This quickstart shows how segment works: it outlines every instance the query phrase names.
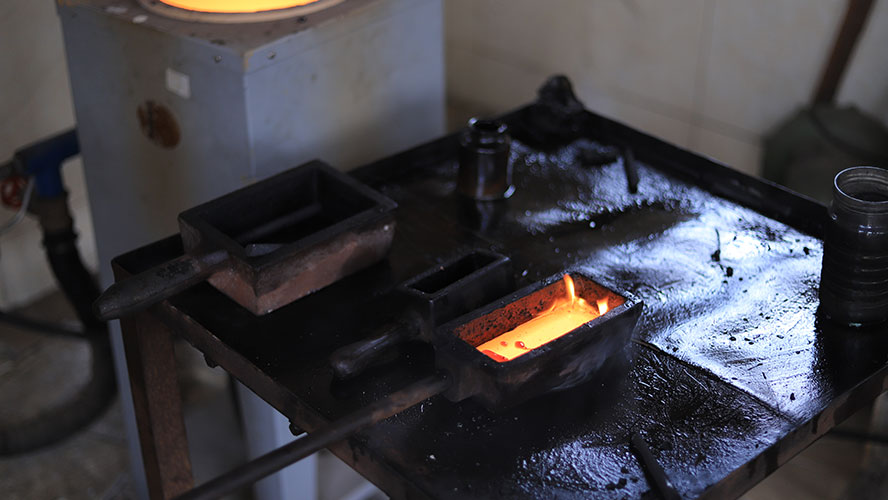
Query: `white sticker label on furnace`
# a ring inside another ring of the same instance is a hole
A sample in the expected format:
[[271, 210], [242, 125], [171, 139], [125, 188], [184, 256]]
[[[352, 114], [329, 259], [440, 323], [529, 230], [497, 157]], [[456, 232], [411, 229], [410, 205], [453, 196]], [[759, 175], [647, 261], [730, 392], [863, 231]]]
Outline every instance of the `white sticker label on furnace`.
[[170, 68], [166, 68], [166, 88], [171, 92], [185, 99], [189, 99], [191, 94], [190, 87], [190, 79], [188, 75], [181, 73]]

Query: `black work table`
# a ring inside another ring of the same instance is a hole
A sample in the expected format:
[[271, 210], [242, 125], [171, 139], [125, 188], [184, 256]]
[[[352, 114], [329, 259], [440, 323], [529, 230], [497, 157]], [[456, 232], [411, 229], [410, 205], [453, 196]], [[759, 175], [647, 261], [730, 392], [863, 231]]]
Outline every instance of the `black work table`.
[[[332, 447], [333, 452], [394, 498], [602, 498], [644, 497], [651, 487], [628, 439], [633, 430], [641, 433], [682, 497], [737, 497], [887, 388], [885, 328], [867, 331], [842, 330], [817, 319], [823, 206], [679, 149], [590, 113], [580, 137], [566, 145], [548, 144], [545, 151], [520, 140], [513, 143], [516, 194], [505, 202], [474, 206], [455, 197], [456, 138], [452, 136], [355, 171], [354, 175], [398, 202], [396, 237], [385, 261], [261, 318], [254, 316], [205, 283], [123, 322], [151, 494], [168, 497], [187, 488], [191, 481], [171, 360], [170, 334], [180, 335], [307, 432], [433, 372], [433, 353], [423, 345], [409, 345], [398, 358], [349, 382], [334, 381], [326, 359], [334, 349], [363, 337], [398, 314], [389, 294], [396, 284], [471, 247], [490, 249], [511, 257], [518, 288], [568, 269], [605, 277], [646, 302], [632, 345], [634, 361], [624, 376], [607, 374], [589, 384], [530, 402], [502, 414], [490, 414], [471, 400], [456, 404], [438, 396]], [[182, 254], [181, 242], [174, 236], [116, 258], [116, 271], [123, 277]], [[640, 181], [636, 195], [628, 191], [621, 158], [595, 166], [594, 158], [607, 158], [615, 146], [633, 148]], [[527, 110], [506, 117], [521, 140]]]

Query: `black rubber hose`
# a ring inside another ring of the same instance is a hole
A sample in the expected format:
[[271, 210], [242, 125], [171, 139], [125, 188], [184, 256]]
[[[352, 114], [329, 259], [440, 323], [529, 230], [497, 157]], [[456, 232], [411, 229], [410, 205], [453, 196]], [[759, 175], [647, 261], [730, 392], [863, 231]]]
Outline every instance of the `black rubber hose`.
[[110, 345], [107, 336], [96, 336], [89, 339], [92, 355], [92, 373], [90, 381], [80, 389], [76, 395], [61, 405], [47, 409], [39, 414], [24, 421], [5, 424], [0, 430], [0, 456], [15, 455], [31, 451], [58, 442], [84, 427], [104, 411], [116, 392], [116, 387]]
[[49, 263], [59, 285], [73, 307], [86, 332], [90, 332], [95, 335], [108, 332], [105, 323], [97, 319], [92, 312], [92, 304], [100, 295], [99, 290], [89, 271], [85, 268], [76, 245], [77, 236], [72, 227], [53, 234], [44, 234], [43, 243]]
[[64, 325], [56, 324], [27, 317], [17, 314], [0, 311], [0, 322], [14, 327], [41, 333], [77, 338], [83, 338], [85, 333], [82, 329], [71, 328]]
[[99, 295], [98, 288], [83, 263], [76, 245], [76, 233], [70, 228], [51, 234], [45, 233], [43, 242], [48, 260], [59, 285], [74, 308], [84, 327], [84, 336], [91, 349], [91, 377], [75, 396], [59, 406], [47, 409], [41, 413], [25, 421], [7, 424], [0, 428], [0, 456], [24, 453], [60, 441], [90, 423], [106, 409], [116, 394], [116, 379], [107, 325], [94, 317], [91, 312], [91, 304]]

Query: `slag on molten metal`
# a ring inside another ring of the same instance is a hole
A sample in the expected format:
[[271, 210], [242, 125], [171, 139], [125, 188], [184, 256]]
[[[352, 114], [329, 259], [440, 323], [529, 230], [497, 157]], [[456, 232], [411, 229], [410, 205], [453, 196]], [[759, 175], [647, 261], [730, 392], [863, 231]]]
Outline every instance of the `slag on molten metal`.
[[506, 362], [521, 356], [534, 349], [563, 336], [594, 319], [605, 314], [608, 310], [620, 304], [610, 304], [607, 297], [597, 299], [594, 305], [577, 295], [573, 279], [566, 273], [563, 279], [566, 295], [553, 303], [551, 307], [528, 321], [478, 346], [478, 350], [498, 362]]

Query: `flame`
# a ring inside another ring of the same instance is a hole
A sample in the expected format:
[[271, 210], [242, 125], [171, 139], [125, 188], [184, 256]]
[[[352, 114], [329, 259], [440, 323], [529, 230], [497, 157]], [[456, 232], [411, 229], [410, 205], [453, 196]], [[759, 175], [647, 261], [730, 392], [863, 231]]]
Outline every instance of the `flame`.
[[317, 2], [319, 0], [161, 0], [162, 3], [188, 10], [200, 12], [221, 13], [250, 13], [270, 11], [302, 6]]
[[571, 303], [575, 303], [578, 298], [575, 291], [575, 287], [573, 279], [566, 273], [563, 278], [565, 283], [565, 287], [567, 292], [568, 299]]
[[[586, 307], [590, 307], [587, 301], [583, 298], [576, 294], [574, 281], [570, 275], [566, 274], [563, 277], [567, 294], [567, 301], [570, 305]], [[600, 299], [599, 301], [599, 315], [603, 315], [608, 310], [607, 305], [607, 298], [604, 298], [605, 307], [603, 311], [601, 309]], [[557, 302], [550, 308], [553, 309], [565, 304]]]
[[608, 303], [608, 299], [606, 297], [601, 299], [597, 300], [597, 305], [599, 313], [599, 315], [604, 315], [609, 309]]
[[565, 274], [563, 279], [566, 293], [564, 298], [556, 300], [552, 307], [526, 322], [478, 346], [477, 349], [486, 355], [499, 362], [509, 361], [562, 336], [604, 314], [610, 309], [607, 297], [597, 300], [596, 307], [590, 304], [576, 293], [575, 283], [569, 275]]

